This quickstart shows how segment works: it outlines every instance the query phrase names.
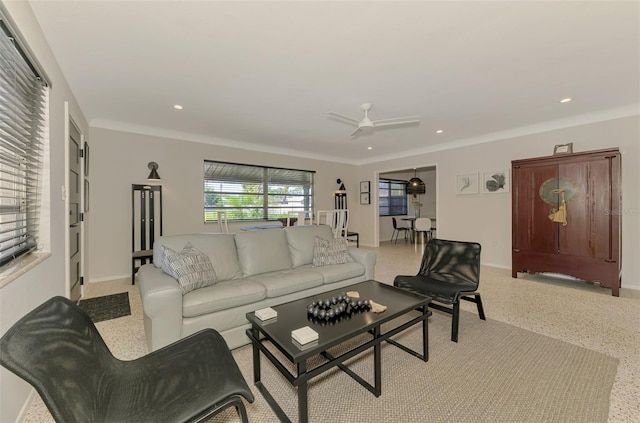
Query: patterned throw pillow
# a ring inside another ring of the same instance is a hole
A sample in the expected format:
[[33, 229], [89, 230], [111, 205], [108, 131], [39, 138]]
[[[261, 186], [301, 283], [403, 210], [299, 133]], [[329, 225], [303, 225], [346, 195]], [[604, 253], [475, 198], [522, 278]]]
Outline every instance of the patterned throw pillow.
[[316, 267], [328, 265], [342, 264], [354, 261], [349, 254], [347, 240], [343, 238], [339, 238], [330, 240], [326, 240], [316, 236], [314, 242], [313, 260], [312, 264]]
[[163, 245], [163, 255], [162, 270], [166, 273], [177, 279], [180, 285], [183, 295], [193, 290], [212, 285], [216, 282], [216, 276], [215, 271], [209, 257], [188, 242], [180, 253], [179, 253]]

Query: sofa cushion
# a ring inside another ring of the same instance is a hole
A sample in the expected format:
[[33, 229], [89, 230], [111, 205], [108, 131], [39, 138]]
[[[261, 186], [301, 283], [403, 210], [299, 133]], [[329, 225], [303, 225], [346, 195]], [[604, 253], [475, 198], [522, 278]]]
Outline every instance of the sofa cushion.
[[266, 290], [264, 286], [258, 283], [244, 279], [238, 279], [219, 282], [214, 285], [199, 289], [188, 293], [183, 296], [183, 317], [194, 317], [244, 305], [260, 301], [266, 297]]
[[292, 262], [294, 268], [301, 266], [307, 265], [312, 263], [315, 237], [319, 237], [328, 240], [333, 239], [333, 233], [331, 229], [328, 225], [311, 225], [309, 226], [300, 226], [288, 227], [284, 229], [286, 236]]
[[353, 262], [353, 258], [349, 254], [347, 240], [344, 238], [339, 238], [328, 240], [319, 237], [315, 237], [313, 255], [313, 266], [319, 267], [321, 266], [342, 264], [346, 263]]
[[162, 263], [162, 246], [166, 246], [176, 251], [180, 251], [187, 242], [191, 243], [194, 247], [206, 254], [210, 259], [216, 273], [216, 277], [218, 281], [242, 278], [242, 274], [239, 263], [233, 234], [212, 234], [203, 233], [201, 234], [191, 234], [183, 235], [163, 236], [157, 239], [154, 244], [154, 263], [156, 267], [161, 267]]
[[245, 276], [249, 276], [292, 268], [291, 260], [285, 234], [282, 229], [263, 229], [258, 230], [235, 233], [235, 239], [240, 267]]
[[313, 271], [322, 275], [325, 284], [328, 284], [358, 277], [365, 274], [365, 266], [360, 263], [354, 261], [354, 262], [336, 265], [328, 265], [320, 267], [308, 267], [313, 270]]
[[322, 275], [312, 270], [292, 269], [253, 276], [247, 279], [262, 284], [266, 289], [266, 296], [273, 298], [308, 289], [322, 285], [324, 280]]
[[185, 294], [196, 289], [212, 285], [216, 282], [216, 275], [214, 269], [208, 256], [194, 247], [188, 242], [179, 253], [166, 246], [162, 246], [163, 252], [162, 270], [166, 273], [177, 279], [180, 285], [182, 293]]

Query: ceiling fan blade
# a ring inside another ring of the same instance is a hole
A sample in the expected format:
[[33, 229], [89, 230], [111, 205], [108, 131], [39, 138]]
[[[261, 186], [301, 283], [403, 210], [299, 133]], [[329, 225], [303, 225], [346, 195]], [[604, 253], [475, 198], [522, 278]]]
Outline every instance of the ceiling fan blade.
[[350, 136], [354, 137], [358, 135], [359, 135], [360, 131], [361, 133], [361, 128], [359, 128], [355, 130]]
[[360, 120], [352, 118], [348, 116], [343, 115], [339, 113], [330, 111], [328, 114], [333, 116], [341, 118], [352, 122], [356, 123], [356, 124], [360, 122]]
[[404, 121], [386, 122], [381, 123], [375, 122], [375, 127], [381, 127], [388, 126], [405, 124], [414, 123], [418, 123], [421, 121], [417, 120], [408, 120]]
[[418, 116], [407, 116], [403, 117], [385, 119], [375, 120], [372, 122], [376, 125], [378, 125], [378, 123], [383, 123], [397, 121], [409, 121], [413, 122], [417, 121], [419, 122], [420, 117]]

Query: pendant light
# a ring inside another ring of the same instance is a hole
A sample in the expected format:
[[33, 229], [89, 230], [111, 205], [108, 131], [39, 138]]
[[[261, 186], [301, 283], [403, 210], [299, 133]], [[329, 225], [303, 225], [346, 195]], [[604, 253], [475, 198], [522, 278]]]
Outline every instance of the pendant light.
[[417, 177], [417, 169], [414, 168], [414, 177], [408, 181], [407, 190], [407, 194], [423, 194], [426, 192], [426, 188], [425, 184], [421, 179]]

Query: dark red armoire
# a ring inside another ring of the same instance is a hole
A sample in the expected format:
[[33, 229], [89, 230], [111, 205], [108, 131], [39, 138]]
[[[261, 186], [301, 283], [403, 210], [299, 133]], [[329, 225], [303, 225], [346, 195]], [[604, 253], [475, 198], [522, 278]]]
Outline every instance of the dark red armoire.
[[518, 272], [538, 273], [542, 272], [559, 273], [579, 278], [591, 283], [595, 282], [612, 290], [612, 295], [619, 296], [621, 261], [621, 196], [620, 191], [621, 169], [621, 157], [618, 148], [566, 154], [512, 161], [512, 277], [516, 278]]

